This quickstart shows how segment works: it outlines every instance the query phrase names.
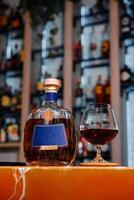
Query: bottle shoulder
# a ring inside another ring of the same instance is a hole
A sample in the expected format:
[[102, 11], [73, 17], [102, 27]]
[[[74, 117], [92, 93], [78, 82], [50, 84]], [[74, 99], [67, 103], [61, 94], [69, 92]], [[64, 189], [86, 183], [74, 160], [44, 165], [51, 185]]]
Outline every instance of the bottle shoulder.
[[46, 116], [44, 115], [49, 115], [50, 117], [50, 115], [55, 118], [73, 118], [72, 115], [72, 113], [67, 109], [63, 107], [57, 105], [57, 104], [51, 103], [53, 104], [45, 105], [37, 109], [33, 112], [30, 113], [28, 117], [28, 119], [44, 118]]

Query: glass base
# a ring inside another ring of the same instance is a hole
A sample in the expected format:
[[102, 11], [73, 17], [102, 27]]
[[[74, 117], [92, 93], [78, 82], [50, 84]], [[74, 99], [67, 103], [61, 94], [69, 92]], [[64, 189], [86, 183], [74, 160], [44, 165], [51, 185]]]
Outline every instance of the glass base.
[[95, 160], [95, 163], [93, 159], [92, 161], [80, 163], [80, 166], [92, 166], [96, 167], [94, 166], [101, 167], [114, 167], [119, 166], [119, 163], [107, 162], [108, 161], [102, 162], [96, 162]]
[[109, 162], [105, 160], [100, 156], [96, 156], [92, 161], [91, 159], [91, 162], [96, 163], [109, 163]]

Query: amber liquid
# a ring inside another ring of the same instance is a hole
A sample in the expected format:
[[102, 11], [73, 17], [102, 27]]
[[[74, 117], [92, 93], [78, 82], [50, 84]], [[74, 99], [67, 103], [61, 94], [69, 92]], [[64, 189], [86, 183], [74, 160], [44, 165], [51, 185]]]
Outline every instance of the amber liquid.
[[68, 118], [69, 119], [63, 118], [55, 118], [49, 123], [52, 124], [56, 124], [63, 123], [65, 127], [68, 144], [66, 147], [58, 147], [58, 149], [54, 150], [40, 150], [40, 147], [33, 147], [32, 143], [34, 127], [36, 125], [40, 125], [44, 124], [44, 119], [29, 119], [26, 123], [24, 131], [24, 139], [23, 141], [24, 153], [26, 160], [29, 165], [73, 165], [75, 161], [76, 151], [77, 137], [75, 128], [74, 124], [72, 120]]
[[86, 140], [92, 144], [97, 145], [103, 145], [110, 142], [117, 134], [118, 132], [118, 130], [114, 129], [95, 129], [89, 128], [91, 129], [87, 129], [81, 130], [81, 134]]

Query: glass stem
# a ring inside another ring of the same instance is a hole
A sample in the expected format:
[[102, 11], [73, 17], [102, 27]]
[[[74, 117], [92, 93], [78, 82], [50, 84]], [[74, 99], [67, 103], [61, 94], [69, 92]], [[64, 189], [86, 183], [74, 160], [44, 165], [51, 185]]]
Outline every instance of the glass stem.
[[98, 162], [103, 162], [103, 159], [101, 155], [101, 147], [102, 146], [98, 145], [96, 147], [97, 152], [95, 160]]

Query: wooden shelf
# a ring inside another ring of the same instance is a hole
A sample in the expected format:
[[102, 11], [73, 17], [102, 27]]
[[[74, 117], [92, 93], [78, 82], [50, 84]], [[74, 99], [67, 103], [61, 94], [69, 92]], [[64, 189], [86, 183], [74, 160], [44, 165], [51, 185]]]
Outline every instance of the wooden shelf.
[[12, 142], [8, 143], [0, 143], [0, 148], [20, 148], [21, 143], [19, 142]]

